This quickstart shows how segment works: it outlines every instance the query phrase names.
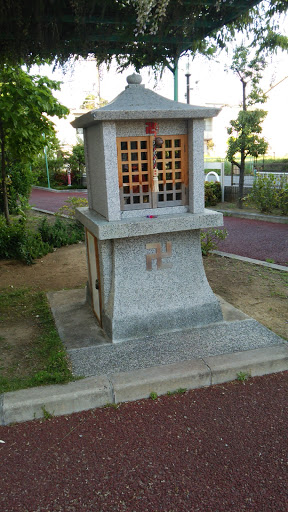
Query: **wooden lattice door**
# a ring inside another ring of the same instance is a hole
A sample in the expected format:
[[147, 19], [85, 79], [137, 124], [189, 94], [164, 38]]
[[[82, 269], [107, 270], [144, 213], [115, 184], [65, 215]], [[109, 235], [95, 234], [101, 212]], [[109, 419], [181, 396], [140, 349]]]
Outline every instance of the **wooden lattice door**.
[[163, 141], [162, 147], [156, 149], [156, 160], [158, 171], [158, 192], [152, 192], [153, 172], [153, 136], [137, 137], [117, 138], [118, 167], [121, 209], [126, 210], [183, 205], [187, 204], [187, 188], [188, 184], [187, 161], [187, 135], [179, 135], [173, 136], [169, 135], [160, 137]]

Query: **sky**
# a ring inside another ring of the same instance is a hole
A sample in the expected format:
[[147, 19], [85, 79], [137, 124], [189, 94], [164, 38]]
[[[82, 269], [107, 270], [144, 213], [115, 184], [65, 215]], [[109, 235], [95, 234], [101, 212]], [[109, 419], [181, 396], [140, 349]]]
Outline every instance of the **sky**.
[[[222, 109], [219, 115], [213, 119], [213, 128], [214, 156], [224, 157], [227, 146], [227, 129], [230, 119], [236, 119], [242, 97], [242, 88], [240, 80], [230, 71], [226, 70], [229, 58], [224, 51], [217, 58], [209, 61], [200, 55], [189, 63], [190, 79], [190, 103], [196, 105], [214, 105]], [[60, 102], [71, 109], [78, 109], [87, 95], [97, 91], [100, 83], [100, 96], [109, 102], [113, 100], [127, 86], [126, 77], [136, 71], [130, 67], [122, 73], [117, 72], [117, 66], [114, 61], [109, 69], [103, 64], [100, 69], [100, 81], [99, 83], [95, 60], [87, 61], [80, 59], [65, 73], [60, 69], [53, 70], [52, 66], [32, 66], [31, 74], [43, 74], [62, 82], [61, 90], [55, 94]], [[267, 68], [264, 73], [261, 85], [265, 92], [274, 86], [268, 94], [268, 102], [262, 107], [269, 112], [263, 124], [263, 134], [269, 143], [268, 155], [279, 157], [288, 156], [287, 120], [288, 116], [288, 52], [280, 52], [269, 59]], [[161, 79], [155, 81], [154, 72], [145, 67], [141, 72], [142, 82], [148, 88], [170, 99], [174, 99], [174, 85], [172, 73], [166, 69]], [[178, 101], [186, 103], [186, 76], [188, 60], [186, 56], [180, 59], [178, 88], [179, 92]], [[57, 124], [59, 131], [59, 138], [69, 143], [70, 139], [75, 137], [75, 131], [69, 124], [73, 117], [69, 117], [68, 122], [62, 120]]]

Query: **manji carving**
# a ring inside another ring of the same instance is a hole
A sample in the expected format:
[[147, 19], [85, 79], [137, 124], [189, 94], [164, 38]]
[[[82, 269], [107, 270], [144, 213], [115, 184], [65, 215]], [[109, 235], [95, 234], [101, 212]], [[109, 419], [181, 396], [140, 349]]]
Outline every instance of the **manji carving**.
[[172, 255], [172, 243], [170, 242], [166, 242], [166, 252], [162, 252], [162, 250], [161, 243], [150, 243], [146, 244], [146, 248], [147, 250], [154, 249], [157, 251], [154, 253], [150, 253], [146, 255], [146, 267], [147, 271], [151, 271], [152, 269], [152, 261], [156, 259], [157, 269], [158, 270], [172, 268], [172, 264], [171, 262], [163, 263], [163, 258], [170, 258]]

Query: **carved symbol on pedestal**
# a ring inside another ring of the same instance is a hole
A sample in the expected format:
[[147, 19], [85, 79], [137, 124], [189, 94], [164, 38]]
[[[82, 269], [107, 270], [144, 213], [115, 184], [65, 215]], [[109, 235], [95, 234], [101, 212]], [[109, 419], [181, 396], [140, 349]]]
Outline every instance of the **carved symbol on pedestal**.
[[172, 243], [170, 242], [166, 242], [166, 252], [162, 252], [161, 244], [159, 243], [150, 243], [146, 244], [146, 248], [147, 250], [151, 249], [155, 249], [157, 251], [154, 253], [150, 253], [146, 255], [146, 267], [147, 271], [151, 271], [152, 269], [152, 260], [156, 259], [157, 263], [157, 270], [169, 268], [172, 268], [172, 263], [163, 263], [162, 260], [164, 258], [168, 258], [172, 256]]

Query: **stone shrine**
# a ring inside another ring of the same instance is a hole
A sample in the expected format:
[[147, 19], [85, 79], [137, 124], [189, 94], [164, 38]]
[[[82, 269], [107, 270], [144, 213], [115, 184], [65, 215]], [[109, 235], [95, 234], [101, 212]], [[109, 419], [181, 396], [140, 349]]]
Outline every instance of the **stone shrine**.
[[89, 208], [78, 208], [77, 218], [84, 225], [86, 234], [89, 297], [96, 317], [108, 340], [117, 342], [175, 331], [180, 331], [223, 321], [220, 303], [209, 286], [203, 266], [200, 239], [200, 229], [223, 225], [222, 214], [204, 208], [204, 119], [218, 115], [218, 109], [185, 104], [169, 100], [147, 89], [141, 83], [141, 75], [134, 74], [127, 78], [128, 85], [110, 104], [79, 117], [71, 124], [76, 128], [83, 128], [84, 137]]

